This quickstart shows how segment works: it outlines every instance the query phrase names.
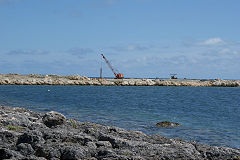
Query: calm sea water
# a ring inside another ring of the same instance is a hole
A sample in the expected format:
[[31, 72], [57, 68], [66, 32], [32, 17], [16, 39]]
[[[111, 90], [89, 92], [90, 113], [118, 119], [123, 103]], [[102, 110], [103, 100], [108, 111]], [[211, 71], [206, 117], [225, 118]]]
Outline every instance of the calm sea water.
[[[196, 87], [139, 87], [113, 86], [109, 87], [105, 86], [18, 86], [0, 86], [0, 104], [2, 105], [23, 107], [37, 111], [44, 112], [52, 110], [60, 112], [64, 114], [69, 118], [74, 118], [80, 121], [88, 121], [101, 124], [117, 126], [125, 129], [138, 130], [150, 135], [157, 134], [167, 137], [179, 138], [187, 140], [192, 140], [203, 143], [213, 145], [240, 148], [240, 88], [218, 88]], [[167, 121], [178, 122], [182, 126], [175, 128], [158, 128], [154, 125], [160, 121]]]

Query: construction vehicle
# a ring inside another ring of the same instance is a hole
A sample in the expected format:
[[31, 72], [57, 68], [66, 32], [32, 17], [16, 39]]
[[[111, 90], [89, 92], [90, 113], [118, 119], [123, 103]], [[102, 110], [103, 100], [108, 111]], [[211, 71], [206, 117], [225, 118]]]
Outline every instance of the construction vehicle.
[[179, 79], [175, 76], [178, 74], [170, 74], [170, 79]]
[[116, 72], [116, 71], [112, 66], [110, 63], [102, 53], [101, 55], [107, 64], [114, 74], [116, 79], [123, 79], [123, 77], [124, 79], [123, 74]]

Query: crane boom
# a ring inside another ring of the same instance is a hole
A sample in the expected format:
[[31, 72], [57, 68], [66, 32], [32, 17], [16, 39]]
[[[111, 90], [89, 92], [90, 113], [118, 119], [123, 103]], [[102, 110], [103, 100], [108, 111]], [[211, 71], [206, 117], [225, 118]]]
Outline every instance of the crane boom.
[[117, 73], [116, 72], [110, 63], [103, 54], [101, 54], [103, 58], [107, 64], [114, 74], [116, 77]]
[[117, 79], [122, 79], [123, 78], [123, 74], [119, 73], [116, 72], [114, 68], [113, 68], [111, 64], [106, 58], [103, 54], [101, 54], [103, 58], [107, 64], [114, 74]]

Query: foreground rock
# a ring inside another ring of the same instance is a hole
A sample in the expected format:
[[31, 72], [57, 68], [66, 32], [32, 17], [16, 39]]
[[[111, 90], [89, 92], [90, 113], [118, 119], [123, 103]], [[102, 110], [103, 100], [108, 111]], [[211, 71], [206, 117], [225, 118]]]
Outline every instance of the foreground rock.
[[163, 160], [172, 159], [210, 159], [215, 160], [224, 159], [234, 159], [236, 160], [240, 158], [240, 150], [221, 147], [216, 147], [200, 144], [193, 142], [186, 142], [181, 140], [169, 139], [159, 136], [148, 136], [141, 132], [137, 131], [129, 131], [115, 127], [111, 127], [87, 122], [86, 123], [78, 122], [74, 120], [65, 118], [61, 113], [51, 112], [44, 114], [35, 112], [20, 108], [14, 108], [4, 107], [0, 106], [0, 123], [1, 127], [0, 132], [0, 159], [36, 159], [43, 160], [48, 159], [53, 160], [62, 159], [90, 159], [94, 160], [99, 159], [120, 159], [126, 160], [130, 159], [139, 160], [150, 159], [154, 160], [159, 159]]
[[102, 85], [107, 86], [117, 86], [115, 85], [122, 86], [182, 86], [205, 87], [240, 87], [240, 80], [218, 80], [220, 79], [212, 80], [196, 80], [180, 79], [182, 80], [176, 79], [173, 80], [169, 79], [163, 79], [165, 80], [159, 79], [107, 79], [93, 78], [89, 78], [84, 76], [74, 75], [69, 76], [49, 75], [44, 75], [32, 74], [28, 75], [12, 74], [0, 74], [0, 85], [91, 85], [98, 86]]
[[44, 124], [49, 127], [60, 125], [61, 125], [66, 121], [66, 117], [63, 115], [57, 112], [52, 111], [47, 113], [43, 116], [43, 117], [42, 119]]

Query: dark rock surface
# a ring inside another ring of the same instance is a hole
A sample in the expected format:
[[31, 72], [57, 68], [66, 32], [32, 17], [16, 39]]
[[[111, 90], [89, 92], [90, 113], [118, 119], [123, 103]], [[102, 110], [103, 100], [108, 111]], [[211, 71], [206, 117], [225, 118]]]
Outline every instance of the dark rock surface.
[[48, 159], [52, 160], [75, 159], [90, 159], [94, 160], [99, 159], [109, 159], [138, 160], [151, 159], [155, 160], [159, 159], [163, 160], [176, 159], [209, 159], [214, 160], [224, 159], [240, 160], [240, 150], [229, 148], [204, 145], [198, 143], [166, 138], [156, 135], [150, 136], [138, 131], [128, 131], [120, 128], [101, 125], [87, 122], [83, 123], [70, 119], [66, 119], [61, 113], [52, 112], [44, 114], [35, 112], [20, 108], [12, 108], [0, 106], [0, 159], [37, 159], [41, 160]]
[[163, 122], [159, 122], [155, 125], [158, 127], [175, 127], [180, 126], [180, 124], [175, 122], [161, 121]]
[[49, 127], [60, 125], [63, 125], [61, 124], [65, 123], [66, 119], [66, 117], [60, 113], [52, 111], [47, 113], [43, 116], [43, 118], [42, 119], [44, 124]]

